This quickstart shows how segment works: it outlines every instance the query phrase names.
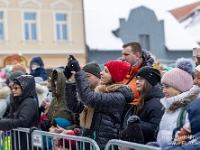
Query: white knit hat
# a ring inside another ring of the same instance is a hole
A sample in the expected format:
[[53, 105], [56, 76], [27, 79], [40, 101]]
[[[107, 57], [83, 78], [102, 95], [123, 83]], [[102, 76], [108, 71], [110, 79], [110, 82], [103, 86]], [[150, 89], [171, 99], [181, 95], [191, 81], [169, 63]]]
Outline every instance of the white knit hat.
[[197, 71], [200, 72], [200, 66], [199, 64], [196, 68]]

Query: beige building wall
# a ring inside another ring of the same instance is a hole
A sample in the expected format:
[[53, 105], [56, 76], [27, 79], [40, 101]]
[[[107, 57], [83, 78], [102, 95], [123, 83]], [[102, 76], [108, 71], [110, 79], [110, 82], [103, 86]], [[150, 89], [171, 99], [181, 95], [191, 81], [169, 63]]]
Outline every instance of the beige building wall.
[[[31, 59], [35, 56], [41, 56], [44, 62], [46, 69], [51, 69], [62, 65], [66, 65], [67, 59], [70, 54], [74, 55], [79, 61], [83, 66], [86, 62], [86, 52], [83, 13], [83, 4], [82, 0], [0, 0], [0, 10], [3, 14], [3, 18], [2, 20], [3, 24], [4, 40], [0, 39], [0, 67], [3, 67], [3, 62], [5, 58], [11, 55], [16, 54], [21, 55], [26, 58], [29, 65]], [[34, 22], [36, 25], [36, 40], [27, 40], [25, 37], [25, 26], [24, 13], [32, 13], [36, 14], [36, 18]], [[55, 15], [59, 13], [60, 14], [65, 14], [67, 17], [66, 26], [67, 24], [67, 40], [62, 40], [64, 41], [57, 40], [57, 36], [56, 25], [57, 24]]]

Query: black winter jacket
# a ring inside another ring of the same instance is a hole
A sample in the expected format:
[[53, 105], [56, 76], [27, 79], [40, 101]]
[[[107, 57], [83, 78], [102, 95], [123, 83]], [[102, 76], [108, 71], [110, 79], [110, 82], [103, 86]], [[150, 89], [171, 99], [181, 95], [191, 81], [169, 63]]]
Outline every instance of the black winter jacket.
[[164, 110], [162, 110], [162, 104], [160, 103], [160, 99], [164, 97], [164, 95], [162, 92], [162, 86], [154, 86], [145, 97], [144, 106], [142, 110], [139, 115], [138, 115], [141, 120], [141, 125], [144, 137], [144, 142], [146, 143], [152, 141], [156, 141], [158, 130], [159, 124], [162, 117], [164, 113]]
[[[0, 120], [0, 130], [10, 130], [19, 127], [29, 128], [34, 126], [37, 127], [37, 125], [39, 118], [38, 109], [36, 101], [34, 99], [35, 88], [35, 84], [34, 77], [30, 75], [23, 75], [13, 80], [18, 80], [22, 88], [22, 94], [21, 96], [13, 97], [13, 99], [14, 107], [11, 108], [10, 117], [12, 118], [8, 119], [4, 119]], [[23, 150], [27, 149], [26, 141], [26, 135], [22, 133], [21, 132], [20, 137], [21, 149]], [[16, 138], [19, 138], [16, 136], [15, 139], [18, 143], [18, 141]]]
[[[76, 113], [80, 113], [84, 110], [84, 105], [86, 105], [95, 109], [94, 114], [92, 119], [92, 123], [90, 129], [96, 131], [96, 141], [99, 146], [101, 150], [103, 150], [107, 142], [111, 139], [117, 139], [118, 137], [118, 129], [116, 125], [121, 123], [122, 116], [125, 106], [126, 103], [130, 103], [133, 99], [133, 95], [131, 90], [129, 86], [124, 86], [120, 88], [114, 92], [108, 93], [100, 93], [94, 92], [90, 89], [88, 81], [85, 72], [81, 70], [75, 74], [75, 78], [76, 84], [74, 83], [66, 83], [65, 90], [65, 96], [67, 109], [72, 112]], [[80, 97], [80, 101], [77, 97], [76, 88]]]

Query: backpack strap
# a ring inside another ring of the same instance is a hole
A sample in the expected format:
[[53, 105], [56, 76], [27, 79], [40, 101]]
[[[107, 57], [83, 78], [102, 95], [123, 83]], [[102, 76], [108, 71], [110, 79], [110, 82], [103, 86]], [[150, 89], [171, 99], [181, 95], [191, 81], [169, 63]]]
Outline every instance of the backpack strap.
[[185, 124], [187, 111], [186, 112], [186, 107], [187, 106], [183, 107], [179, 113], [177, 120], [176, 128], [173, 130], [172, 139], [173, 140], [174, 140], [176, 132], [180, 130], [184, 125]]

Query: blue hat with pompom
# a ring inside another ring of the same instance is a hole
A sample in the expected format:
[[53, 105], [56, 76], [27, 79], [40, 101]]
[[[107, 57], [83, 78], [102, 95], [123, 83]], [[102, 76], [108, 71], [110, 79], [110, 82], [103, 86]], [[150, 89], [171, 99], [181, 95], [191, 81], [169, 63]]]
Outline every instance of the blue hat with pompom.
[[161, 81], [162, 84], [167, 84], [167, 85], [172, 87], [181, 92], [183, 92], [187, 91], [191, 88], [193, 84], [193, 80], [192, 76], [195, 70], [195, 64], [193, 60], [192, 59], [184, 58], [179, 58], [175, 63], [175, 68], [165, 73], [162, 78]]

